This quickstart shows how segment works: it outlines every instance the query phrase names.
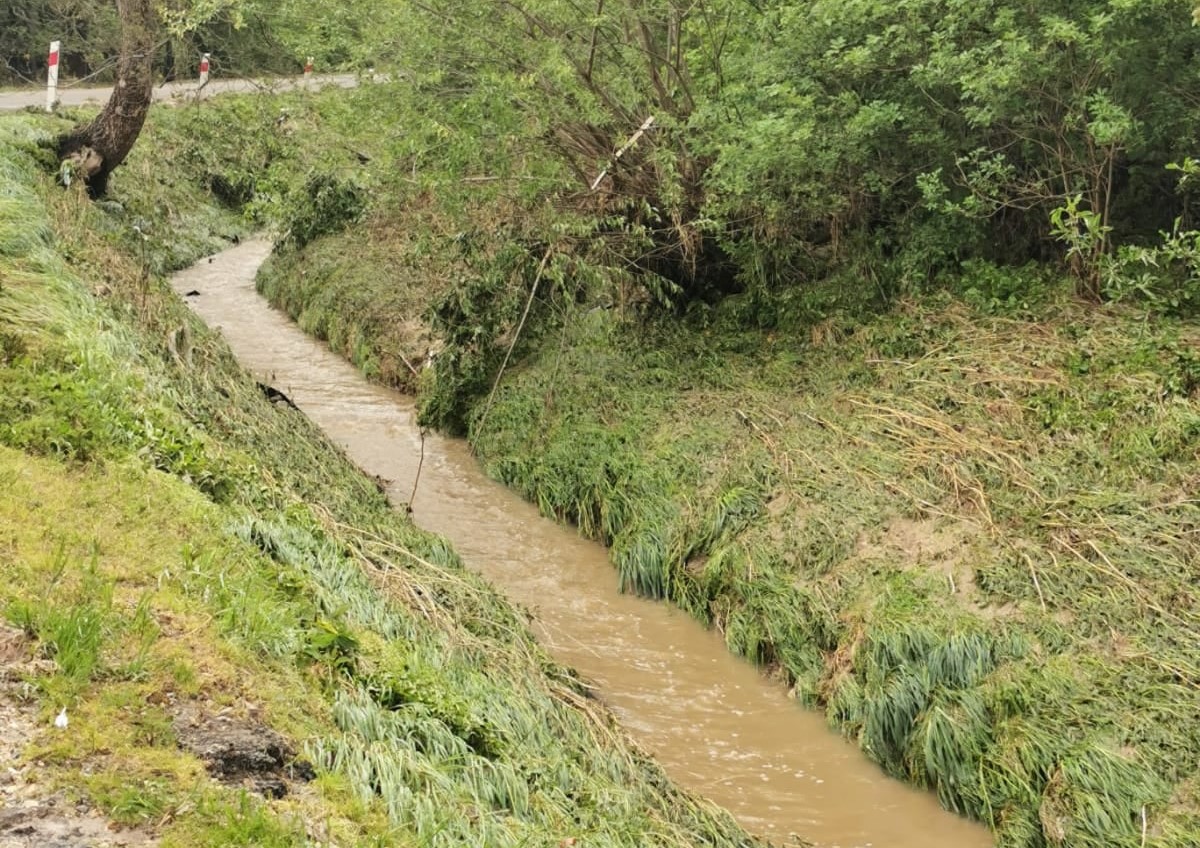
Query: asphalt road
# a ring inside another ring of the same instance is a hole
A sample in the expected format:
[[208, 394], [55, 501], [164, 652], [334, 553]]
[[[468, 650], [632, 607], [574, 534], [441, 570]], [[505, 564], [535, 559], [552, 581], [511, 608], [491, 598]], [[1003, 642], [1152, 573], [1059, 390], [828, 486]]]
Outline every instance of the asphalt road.
[[[358, 77], [352, 74], [333, 74], [329, 75], [314, 75], [308, 78], [286, 78], [270, 80], [252, 80], [246, 79], [226, 80], [212, 79], [199, 94], [202, 99], [224, 93], [248, 93], [264, 91], [284, 91], [307, 87], [318, 88], [333, 86], [349, 88], [358, 86]], [[85, 87], [71, 88], [59, 86], [58, 97], [61, 106], [99, 105], [106, 102], [112, 91], [112, 87]], [[0, 112], [18, 111], [30, 107], [44, 108], [46, 93], [44, 88], [31, 88], [12, 91], [0, 91]], [[173, 103], [193, 101], [198, 96], [196, 81], [154, 86], [153, 95], [155, 101]]]

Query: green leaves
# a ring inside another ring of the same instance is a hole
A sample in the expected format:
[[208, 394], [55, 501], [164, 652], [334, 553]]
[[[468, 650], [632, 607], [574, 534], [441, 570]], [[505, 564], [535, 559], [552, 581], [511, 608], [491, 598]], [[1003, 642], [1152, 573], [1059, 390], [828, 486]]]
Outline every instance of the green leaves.
[[287, 231], [285, 242], [297, 248], [302, 248], [319, 236], [340, 231], [360, 218], [366, 206], [366, 191], [353, 179], [342, 179], [326, 173], [312, 173], [302, 187], [294, 190], [287, 200], [283, 215]]
[[[834, 268], [871, 249], [874, 270], [887, 276], [913, 263], [887, 260], [917, 240], [952, 245], [953, 255], [926, 256], [925, 267], [954, 269], [965, 253], [987, 260], [1020, 261], [1041, 255], [1050, 211], [1079, 195], [1079, 207], [1099, 216], [1098, 230], [1112, 231], [1099, 253], [1139, 231], [1165, 229], [1178, 210], [1133, 202], [1161, 185], [1158, 177], [1137, 167], [1144, 163], [1163, 164], [1190, 146], [1200, 115], [1193, 106], [1193, 73], [1187, 64], [1198, 43], [1196, 32], [1180, 27], [1181, 3], [1024, 3], [1002, 0], [979, 3], [951, 3], [929, 0], [897, 4], [819, 0], [809, 3], [780, 3], [760, 19], [743, 15], [726, 49], [726, 83], [691, 121], [704, 149], [714, 154], [705, 189], [709, 214], [741, 224], [732, 240], [752, 239], [755, 268], [790, 267], [767, 258], [794, 255], [798, 241]], [[944, 221], [949, 214], [976, 220], [967, 242], [960, 227]], [[929, 238], [939, 229], [958, 238]], [[773, 287], [793, 281], [762, 279]]]
[[1133, 141], [1139, 125], [1130, 110], [1114, 102], [1110, 93], [1103, 89], [1097, 89], [1086, 97], [1086, 106], [1085, 115], [1087, 132], [1096, 143], [1103, 146], [1126, 145]]
[[228, 15], [230, 21], [234, 27], [240, 29], [245, 24], [244, 9], [247, 4], [244, 0], [187, 0], [187, 2], [165, 2], [160, 4], [159, 11], [168, 31], [174, 36], [183, 36], [194, 31], [202, 25], [216, 18]]

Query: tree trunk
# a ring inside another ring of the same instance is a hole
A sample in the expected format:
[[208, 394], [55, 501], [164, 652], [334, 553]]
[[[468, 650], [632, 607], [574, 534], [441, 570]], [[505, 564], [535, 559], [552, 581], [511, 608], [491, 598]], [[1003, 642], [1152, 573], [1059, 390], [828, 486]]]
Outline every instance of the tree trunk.
[[73, 158], [85, 164], [84, 175], [92, 197], [101, 197], [106, 193], [109, 176], [125, 159], [139, 136], [152, 101], [153, 63], [156, 36], [159, 30], [159, 20], [152, 0], [115, 0], [122, 27], [121, 50], [117, 65], [114, 92], [101, 112], [92, 122], [65, 135], [58, 142], [59, 159]]

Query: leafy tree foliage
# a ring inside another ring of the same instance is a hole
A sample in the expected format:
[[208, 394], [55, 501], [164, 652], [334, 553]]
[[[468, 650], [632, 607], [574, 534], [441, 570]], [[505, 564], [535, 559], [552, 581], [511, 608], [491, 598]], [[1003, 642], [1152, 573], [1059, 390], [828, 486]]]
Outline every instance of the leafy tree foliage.
[[[347, 57], [346, 38], [330, 40], [314, 23], [326, 17], [286, 0], [164, 0], [155, 4], [165, 27], [155, 45], [154, 67], [163, 78], [192, 78], [202, 52], [209, 52], [220, 71], [233, 74], [299, 72], [304, 57], [315, 52], [325, 59], [331, 54]], [[53, 39], [63, 42], [62, 69], [67, 78], [89, 77], [99, 82], [113, 82], [121, 41], [121, 27], [113, 0], [13, 0], [0, 6], [0, 84], [19, 84], [45, 81], [47, 47]], [[329, 14], [332, 19], [345, 13], [340, 7]]]
[[[1195, 222], [1171, 165], [1188, 159], [1200, 125], [1200, 80], [1194, 70], [1200, 30], [1192, 26], [1195, 0], [902, 0], [357, 0], [318, 10], [301, 0], [174, 0], [159, 6], [173, 36], [158, 45], [160, 66], [168, 73], [190, 67], [201, 49], [229, 68], [270, 71], [314, 54], [322, 66], [395, 67], [408, 108], [399, 146], [442, 175], [517, 174], [539, 180], [514, 192], [590, 220], [570, 237], [604, 247], [612, 267], [636, 272], [679, 303], [747, 288], [760, 292], [790, 291], [845, 270], [883, 295], [955, 276], [965, 260], [1017, 265], [1033, 260], [1062, 260], [1089, 297], [1135, 290], [1117, 257], [1123, 247], [1154, 248], [1163, 232], [1188, 233]], [[68, 41], [67, 60], [88, 71], [115, 55], [118, 33], [112, 4], [103, 0], [15, 0], [0, 11], [0, 56], [24, 76], [39, 73], [41, 43], [60, 33]], [[1175, 252], [1173, 275], [1195, 276]]]
[[[904, 282], [917, 282], [971, 254], [1006, 262], [1047, 256], [1049, 215], [1072, 199], [1097, 218], [1096, 253], [1108, 253], [1113, 240], [1137, 239], [1164, 227], [1181, 211], [1165, 165], [1190, 153], [1197, 131], [1195, 55], [1200, 39], [1188, 23], [1188, 4], [1171, 0], [1049, 0], [1032, 5], [1017, 0], [877, 2], [870, 0], [821, 0], [809, 3], [779, 3], [748, 19], [738, 38], [744, 43], [760, 42], [765, 49], [734, 51], [725, 85], [701, 121], [715, 159], [710, 198], [727, 220], [739, 215], [752, 223], [739, 232], [790, 267], [797, 252], [826, 237], [835, 256], [842, 245], [903, 259], [893, 267]], [[1083, 256], [1076, 269], [1091, 294], [1095, 292], [1095, 256]]]
[[47, 47], [52, 40], [61, 40], [64, 44], [63, 65], [65, 72], [80, 76], [103, 64], [119, 42], [119, 26], [114, 3], [94, 0], [11, 0], [0, 6], [0, 82], [44, 79]]
[[[915, 287], [954, 274], [966, 259], [1018, 265], [1030, 260], [1063, 259], [1089, 297], [1102, 294], [1106, 262], [1122, 244], [1150, 244], [1181, 215], [1191, 224], [1170, 165], [1191, 153], [1200, 117], [1200, 80], [1193, 69], [1200, 41], [1187, 0], [904, 0], [802, 0], [455, 0], [398, 0], [393, 30], [373, 33], [379, 52], [394, 56], [422, 102], [418, 111], [444, 126], [443, 164], [503, 133], [522, 141], [509, 147], [524, 160], [549, 153], [562, 169], [557, 201], [607, 220], [599, 229], [627, 263], [671, 282], [688, 299], [742, 288], [785, 289], [851, 266], [886, 291]], [[616, 154], [650, 115], [656, 123], [618, 158]]]

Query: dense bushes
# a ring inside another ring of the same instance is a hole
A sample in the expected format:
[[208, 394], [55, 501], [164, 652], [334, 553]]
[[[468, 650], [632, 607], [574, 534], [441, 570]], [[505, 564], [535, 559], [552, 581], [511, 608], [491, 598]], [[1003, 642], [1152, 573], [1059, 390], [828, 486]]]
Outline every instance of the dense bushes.
[[[1200, 124], [1192, 62], [1200, 44], [1186, 0], [1134, 3], [994, 0], [970, 4], [931, 0], [897, 4], [871, 0], [746, 3], [606, 2], [587, 18], [571, 3], [533, 0], [521, 4], [411, 3], [405, 65], [424, 113], [445, 129], [443, 163], [463, 159], [462, 149], [490, 149], [497, 129], [514, 128], [529, 141], [514, 153], [525, 162], [535, 144], [562, 164], [557, 202], [614, 218], [601, 237], [625, 263], [673, 282], [684, 299], [708, 297], [745, 285], [792, 288], [848, 265], [888, 293], [953, 278], [966, 258], [1016, 265], [1031, 260], [1064, 260], [1083, 293], [1096, 298], [1106, 291], [1104, 266], [1119, 245], [1154, 245], [1161, 231], [1192, 227], [1191, 213], [1168, 165], [1186, 159]], [[520, 167], [501, 145], [492, 161], [502, 169]], [[657, 122], [625, 148], [649, 115]]]
[[337, 232], [359, 218], [365, 206], [365, 192], [353, 181], [341, 180], [331, 175], [317, 173], [309, 176], [302, 187], [298, 188], [287, 206], [285, 241], [295, 247], [302, 248], [321, 235]]
[[[551, 0], [505, 3], [432, 1], [391, 5], [355, 50], [396, 59], [387, 93], [366, 91], [279, 113], [241, 105], [244, 120], [264, 124], [260, 132], [232, 131], [189, 153], [214, 191], [259, 218], [273, 217], [296, 248], [358, 220], [388, 239], [400, 220], [415, 234], [388, 262], [395, 277], [428, 276], [432, 299], [405, 318], [435, 322], [447, 343], [426, 409], [429, 421], [461, 429], [465, 407], [492, 385], [544, 256], [560, 281], [543, 289], [562, 299], [555, 307], [539, 296], [521, 337], [537, 336], [573, 303], [590, 308], [616, 306], [634, 313], [707, 314], [715, 304], [725, 325], [794, 328], [886, 307], [899, 295], [947, 285], [989, 310], [1024, 309], [1045, 299], [1066, 275], [1088, 299], [1130, 300], [1173, 315], [1194, 313], [1200, 293], [1196, 267], [1192, 142], [1200, 128], [1200, 82], [1189, 69], [1200, 44], [1187, 1], [1054, 0], [1029, 8], [1017, 0], [965, 4], [945, 0], [745, 3], [605, 0], [584, 16], [576, 4]], [[345, 334], [359, 359], [410, 381], [414, 350], [371, 349], [351, 327]], [[310, 28], [351, 26], [357, 5]]]
[[[209, 51], [216, 74], [228, 76], [300, 72], [306, 53], [319, 55], [325, 68], [346, 62], [349, 55], [345, 45], [350, 35], [343, 24], [337, 34], [313, 20], [312, 9], [288, 2], [247, 3], [236, 0], [183, 1], [158, 4], [166, 27], [156, 49], [155, 70], [164, 79], [194, 79], [201, 54]], [[110, 0], [10, 0], [0, 7], [0, 84], [28, 84], [46, 79], [47, 49], [52, 40], [62, 41], [61, 70], [64, 81], [86, 77], [97, 83], [111, 82], [121, 36], [116, 4]]]
[[930, 0], [901, 4], [862, 1], [776, 4], [748, 24], [740, 37], [766, 42], [765, 51], [731, 51], [728, 84], [696, 121], [715, 157], [708, 192], [713, 212], [750, 223], [726, 229], [727, 238], [778, 259], [769, 269], [820, 246], [835, 259], [847, 249], [871, 249], [899, 285], [918, 285], [969, 256], [1010, 262], [1051, 256], [1049, 220], [1053, 210], [1069, 206], [1077, 212], [1069, 225], [1093, 235], [1083, 249], [1068, 256], [1086, 291], [1098, 294], [1098, 258], [1111, 252], [1112, 244], [1151, 239], [1184, 211], [1165, 166], [1191, 152], [1200, 115], [1192, 105], [1191, 65], [1200, 39], [1187, 25], [1188, 3], [1053, 2], [1030, 5], [1006, 0], [967, 4]]
[[[1190, 0], [1050, 0], [1032, 7], [1020, 0], [882, 2], [878, 0], [704, 0], [605, 0], [586, 11], [566, 0], [352, 3], [315, 18], [289, 0], [262, 5], [214, 4], [219, 13], [204, 24], [186, 3], [168, 17], [193, 42], [172, 44], [173, 54], [204, 48], [247, 70], [275, 70], [273, 55], [316, 53], [322, 65], [393, 60], [405, 82], [375, 128], [388, 148], [391, 186], [400, 194], [427, 188], [436, 179], [451, 208], [476, 190], [499, 190], [519, 209], [555, 212], [533, 226], [533, 238], [637, 277], [676, 304], [717, 298], [752, 286], [779, 294], [847, 269], [874, 297], [955, 280], [965, 259], [1020, 266], [1030, 260], [1062, 262], [1090, 298], [1152, 294], [1152, 302], [1175, 310], [1192, 308], [1192, 274], [1179, 254], [1195, 224], [1186, 186], [1178, 190], [1200, 123], [1200, 82], [1191, 69], [1200, 45]], [[35, 0], [26, 0], [3, 31], [0, 55], [21, 56], [67, 19]], [[87, 36], [88, 69], [112, 52], [115, 27], [105, 3], [80, 3], [69, 16]], [[216, 171], [211, 185], [237, 204], [249, 197], [250, 183]], [[560, 230], [558, 216], [578, 214], [588, 223]], [[465, 178], [499, 184], [446, 185]], [[1118, 251], [1165, 248], [1162, 254]]]

